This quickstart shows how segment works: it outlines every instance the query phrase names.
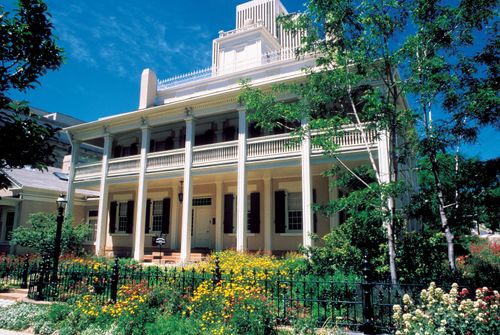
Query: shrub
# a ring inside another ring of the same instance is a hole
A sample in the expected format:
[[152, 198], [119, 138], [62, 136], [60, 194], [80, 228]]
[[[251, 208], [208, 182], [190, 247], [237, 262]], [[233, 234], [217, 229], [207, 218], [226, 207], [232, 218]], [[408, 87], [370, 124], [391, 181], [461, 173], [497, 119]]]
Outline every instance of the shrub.
[[421, 292], [421, 304], [417, 305], [407, 294], [403, 297], [404, 306], [394, 305], [394, 317], [397, 327], [396, 335], [415, 335], [452, 334], [479, 335], [500, 334], [500, 293], [484, 288], [476, 290], [476, 299], [467, 298], [469, 292], [465, 289], [459, 292], [457, 283], [453, 285], [449, 293], [445, 293], [441, 288], [437, 288], [433, 282], [428, 289]]
[[194, 318], [187, 318], [165, 314], [160, 317], [154, 322], [146, 325], [146, 334], [151, 335], [196, 335], [200, 334], [200, 325], [198, 321]]
[[[54, 250], [54, 243], [56, 231], [56, 214], [41, 212], [32, 214], [31, 213], [26, 226], [22, 226], [15, 229], [12, 234], [12, 244], [30, 248], [43, 255], [49, 256], [53, 254]], [[68, 253], [83, 254], [83, 243], [88, 235], [90, 228], [88, 224], [73, 225], [72, 218], [66, 217], [63, 225], [61, 243], [61, 253]]]
[[260, 286], [253, 282], [240, 278], [233, 281], [223, 280], [214, 287], [210, 281], [203, 282], [195, 291], [188, 307], [189, 316], [200, 319], [200, 328], [202, 334], [246, 334], [250, 335], [272, 334], [274, 330], [274, 322], [275, 318], [272, 313], [270, 304], [264, 295]]
[[480, 240], [470, 245], [470, 254], [466, 256], [462, 256], [457, 259], [457, 267], [461, 273], [464, 279], [470, 282], [476, 286], [489, 286], [498, 287], [498, 275], [500, 272], [500, 244], [493, 242], [489, 242], [486, 240]]

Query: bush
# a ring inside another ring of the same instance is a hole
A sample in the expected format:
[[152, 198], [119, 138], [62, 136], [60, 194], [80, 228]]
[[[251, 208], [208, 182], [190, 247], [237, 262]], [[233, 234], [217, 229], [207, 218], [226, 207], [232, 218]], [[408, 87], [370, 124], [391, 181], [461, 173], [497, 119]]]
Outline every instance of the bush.
[[193, 318], [187, 318], [165, 314], [160, 317], [154, 322], [146, 325], [146, 334], [151, 335], [197, 335], [201, 333], [199, 331], [200, 327], [199, 321]]
[[262, 292], [262, 288], [251, 281], [250, 282], [241, 277], [230, 281], [223, 280], [213, 288], [211, 281], [204, 281], [195, 291], [188, 307], [188, 312], [189, 316], [200, 320], [200, 328], [202, 334], [241, 334], [250, 335], [273, 334], [275, 318], [272, 313], [271, 306]]
[[[54, 243], [56, 232], [56, 214], [41, 212], [31, 214], [27, 222], [27, 225], [19, 227], [13, 230], [11, 243], [20, 246], [30, 248], [44, 256], [48, 256], [53, 255], [54, 249]], [[73, 225], [73, 218], [66, 217], [63, 226], [61, 240], [61, 254], [68, 253], [83, 254], [83, 243], [88, 235], [90, 228], [88, 224]]]
[[483, 286], [490, 286], [498, 288], [499, 283], [498, 278], [500, 271], [500, 244], [493, 242], [489, 242], [486, 240], [479, 240], [479, 241], [472, 243], [470, 247], [470, 254], [466, 256], [462, 256], [457, 259], [457, 267], [464, 279], [468, 281], [476, 287]]
[[500, 334], [500, 293], [484, 288], [476, 290], [476, 299], [467, 298], [469, 293], [465, 288], [459, 293], [457, 284], [453, 284], [452, 288], [449, 293], [445, 293], [441, 288], [437, 288], [433, 282], [428, 289], [421, 292], [421, 304], [416, 305], [408, 295], [403, 297], [404, 306], [394, 305], [394, 319], [397, 325], [396, 335], [417, 335], [450, 334], [481, 335]]

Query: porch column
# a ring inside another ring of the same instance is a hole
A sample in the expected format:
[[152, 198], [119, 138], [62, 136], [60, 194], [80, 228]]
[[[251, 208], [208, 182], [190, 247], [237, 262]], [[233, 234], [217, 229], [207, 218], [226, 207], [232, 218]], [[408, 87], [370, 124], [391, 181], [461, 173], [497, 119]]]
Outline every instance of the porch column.
[[103, 154], [101, 164], [101, 171], [100, 190], [99, 197], [98, 216], [96, 236], [96, 255], [104, 255], [105, 244], [106, 238], [106, 227], [108, 216], [108, 198], [109, 186], [107, 178], [108, 172], [109, 159], [111, 156], [112, 144], [113, 136], [106, 131], [104, 135], [104, 143]]
[[[18, 227], [20, 226], [20, 220], [22, 208], [22, 201], [19, 201], [15, 206], [15, 211], [13, 225], [13, 230]], [[11, 254], [15, 254], [16, 252], [17, 246], [13, 244], [10, 244], [9, 251]]]
[[305, 136], [302, 141], [302, 156], [301, 160], [302, 166], [302, 199], [303, 221], [303, 246], [308, 247], [312, 246], [312, 242], [311, 235], [313, 231], [312, 228], [313, 219], [312, 206], [312, 189], [311, 166], [310, 158], [311, 154], [311, 150], [310, 133], [308, 129], [308, 120], [302, 120], [302, 127], [306, 129]]
[[238, 111], [239, 115], [238, 140], [238, 164], [237, 187], [237, 218], [236, 241], [236, 249], [241, 252], [247, 250], [247, 241], [246, 237], [247, 225], [247, 185], [246, 162], [247, 151], [246, 140], [247, 135], [246, 112], [244, 108], [240, 108]]
[[149, 150], [150, 138], [151, 129], [144, 119], [141, 128], [142, 135], [141, 140], [140, 163], [137, 196], [137, 202], [135, 223], [134, 244], [134, 259], [140, 262], [144, 257], [144, 245], [145, 231], [146, 213], [147, 191], [147, 182], [145, 178], [147, 166], [147, 154]]
[[218, 251], [222, 250], [223, 246], [223, 227], [222, 223], [223, 217], [223, 205], [224, 201], [223, 190], [223, 184], [221, 180], [216, 180], [216, 194], [215, 198], [216, 206], [216, 213], [215, 236], [215, 250]]
[[76, 167], [78, 163], [80, 151], [80, 141], [74, 140], [71, 134], [67, 133], [69, 139], [71, 144], [71, 156], [69, 176], [68, 180], [67, 193], [67, 204], [65, 212], [66, 217], [73, 214], [74, 203], [75, 187], [74, 182], [76, 170]]
[[172, 191], [172, 215], [171, 219], [172, 219], [170, 226], [170, 235], [171, 240], [170, 244], [172, 249], [174, 250], [178, 248], [178, 217], [179, 205], [178, 194], [180, 190], [179, 186], [177, 184], [173, 186]]
[[380, 178], [383, 183], [387, 183], [390, 182], [390, 176], [389, 153], [389, 144], [388, 135], [386, 131], [380, 131], [380, 137], [378, 143], [378, 154], [379, 172]]
[[269, 176], [264, 179], [264, 252], [271, 254], [272, 252], [272, 230], [271, 226], [272, 218], [272, 180]]
[[183, 192], [182, 216], [181, 239], [181, 252], [180, 257], [182, 262], [187, 262], [190, 260], [191, 246], [191, 226], [192, 214], [191, 216], [192, 208], [192, 182], [191, 178], [192, 158], [192, 150], [194, 142], [194, 132], [193, 119], [192, 115], [188, 112], [185, 122], [186, 122], [185, 156]]
[[[334, 179], [335, 181], [334, 177], [329, 176], [331, 177], [328, 177], [328, 181], [329, 189], [328, 187], [329, 193], [329, 200], [330, 202], [338, 199], [338, 193], [339, 191], [337, 186], [333, 187]], [[330, 215], [330, 231], [331, 231], [339, 226], [339, 212], [334, 213], [336, 214]]]

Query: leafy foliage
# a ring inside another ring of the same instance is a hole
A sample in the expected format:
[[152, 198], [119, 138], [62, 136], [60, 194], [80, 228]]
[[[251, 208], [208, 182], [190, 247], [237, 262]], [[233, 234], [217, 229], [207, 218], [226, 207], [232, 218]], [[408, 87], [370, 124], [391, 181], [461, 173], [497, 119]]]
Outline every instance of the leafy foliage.
[[[43, 255], [52, 255], [54, 251], [54, 245], [56, 230], [56, 214], [41, 212], [31, 214], [26, 226], [21, 226], [13, 230], [11, 243], [21, 246], [30, 248]], [[62, 254], [69, 253], [81, 254], [83, 251], [82, 244], [87, 237], [90, 230], [89, 225], [83, 224], [73, 225], [73, 219], [70, 217], [66, 217], [63, 225], [61, 241], [61, 250]]]
[[[12, 101], [7, 95], [9, 91], [15, 90], [23, 92], [34, 87], [38, 83], [38, 79], [48, 71], [58, 69], [62, 62], [62, 50], [56, 45], [52, 32], [52, 23], [50, 22], [46, 4], [43, 0], [19, 0], [17, 10], [14, 15], [4, 11], [4, 7], [0, 5], [0, 55], [1, 59], [0, 72], [0, 169], [9, 168], [16, 168], [28, 165], [41, 169], [53, 163], [52, 151], [54, 147], [47, 141], [54, 136], [56, 129], [42, 122], [37, 116], [30, 111], [25, 102], [20, 103]], [[0, 187], [7, 187], [9, 183], [4, 174], [0, 172]], [[12, 143], [16, 143], [15, 147]]]

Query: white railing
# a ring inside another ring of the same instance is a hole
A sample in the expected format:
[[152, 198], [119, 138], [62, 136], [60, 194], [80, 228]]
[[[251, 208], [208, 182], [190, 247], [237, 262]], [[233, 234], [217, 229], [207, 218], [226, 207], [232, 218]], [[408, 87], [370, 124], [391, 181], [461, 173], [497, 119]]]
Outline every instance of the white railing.
[[[248, 161], [270, 160], [284, 158], [296, 158], [301, 156], [301, 142], [296, 140], [288, 133], [247, 139], [247, 157]], [[198, 167], [210, 165], [220, 165], [236, 162], [238, 157], [238, 141], [232, 141], [193, 147], [193, 166]], [[367, 146], [370, 150], [375, 149], [377, 142], [377, 130], [364, 130], [368, 140], [368, 146], [365, 142], [365, 139], [360, 130], [354, 127], [346, 127], [333, 141], [340, 146], [337, 151], [341, 152], [366, 150]], [[183, 169], [185, 158], [184, 148], [147, 154], [147, 172], [151, 172]], [[109, 163], [109, 170], [108, 174], [112, 176], [138, 173], [140, 166], [140, 155], [111, 159]], [[99, 178], [101, 171], [101, 163], [94, 163], [86, 165], [81, 165], [76, 168], [76, 180], [92, 179]], [[321, 155], [324, 151], [320, 148], [314, 146], [313, 155]]]
[[148, 154], [147, 161], [147, 172], [162, 170], [176, 169], [183, 167], [185, 158], [185, 154], [184, 149], [176, 149], [172, 150], [152, 153]]
[[262, 21], [256, 21], [258, 22], [252, 24], [246, 25], [240, 28], [235, 29], [228, 31], [219, 31], [219, 38], [225, 37], [231, 35], [237, 34], [237, 33], [253, 29], [258, 27], [262, 27], [264, 26], [264, 22]]
[[111, 159], [109, 160], [108, 175], [112, 176], [117, 175], [129, 174], [138, 173], [140, 166], [140, 155], [133, 155], [135, 156], [130, 156], [118, 158]]
[[216, 164], [226, 163], [237, 160], [238, 150], [238, 141], [232, 141], [230, 142], [225, 142], [214, 144], [198, 146], [193, 149], [193, 165], [198, 166]]
[[300, 142], [293, 140], [290, 136], [290, 134], [278, 134], [280, 135], [265, 136], [265, 137], [250, 139], [247, 142], [247, 156], [248, 160], [253, 160], [268, 159], [272, 156], [285, 157], [292, 156], [300, 153], [301, 146]]
[[75, 171], [75, 179], [83, 179], [95, 177], [99, 177], [102, 171], [102, 166], [100, 162], [97, 163], [85, 164], [83, 164], [77, 165]]
[[212, 66], [203, 69], [180, 75], [157, 81], [157, 90], [160, 91], [175, 86], [189, 82], [211, 77], [215, 77], [255, 67], [280, 61], [295, 58], [295, 48], [281, 48], [283, 49], [264, 53], [259, 57], [236, 62], [232, 64], [226, 64], [223, 66]]

